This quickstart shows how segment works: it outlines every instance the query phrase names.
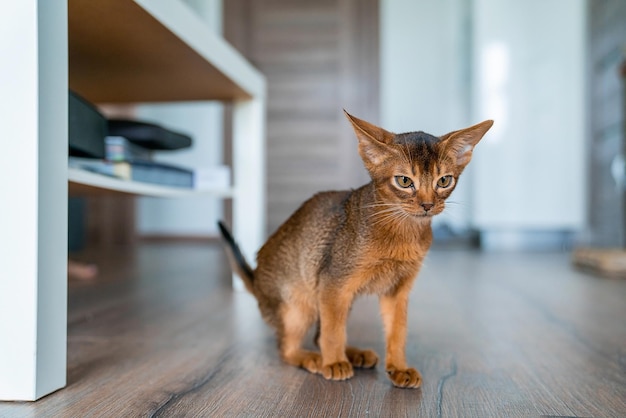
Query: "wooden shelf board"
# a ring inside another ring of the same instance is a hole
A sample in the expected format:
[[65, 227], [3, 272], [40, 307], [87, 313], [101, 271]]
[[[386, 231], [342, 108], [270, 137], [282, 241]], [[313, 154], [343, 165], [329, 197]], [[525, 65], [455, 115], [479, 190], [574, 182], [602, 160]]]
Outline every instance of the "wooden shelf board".
[[200, 100], [219, 100], [226, 101], [249, 98], [264, 93], [265, 85], [264, 77], [227, 43], [223, 39], [211, 32], [199, 18], [179, 0], [95, 0], [70, 0], [68, 4], [69, 54], [69, 80], [70, 88], [93, 103], [119, 103]]
[[68, 170], [69, 192], [70, 196], [113, 194], [127, 194], [157, 197], [177, 198], [179, 197], [212, 196], [222, 198], [232, 198], [234, 194], [233, 188], [216, 190], [202, 190], [163, 186], [145, 183], [123, 180], [71, 167]]

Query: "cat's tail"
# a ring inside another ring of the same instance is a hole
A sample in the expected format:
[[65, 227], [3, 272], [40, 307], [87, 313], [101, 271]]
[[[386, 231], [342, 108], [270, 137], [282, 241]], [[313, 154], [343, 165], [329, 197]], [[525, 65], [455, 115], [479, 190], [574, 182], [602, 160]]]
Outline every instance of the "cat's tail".
[[218, 220], [218, 226], [223, 237], [226, 243], [226, 250], [230, 261], [231, 267], [235, 273], [241, 277], [247, 289], [254, 295], [253, 285], [254, 279], [254, 271], [249, 265], [227, 226], [222, 222]]

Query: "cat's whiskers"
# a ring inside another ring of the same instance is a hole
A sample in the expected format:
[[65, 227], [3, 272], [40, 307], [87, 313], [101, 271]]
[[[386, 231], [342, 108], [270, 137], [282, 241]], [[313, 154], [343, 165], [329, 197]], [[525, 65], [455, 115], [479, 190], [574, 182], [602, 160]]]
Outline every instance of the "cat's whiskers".
[[376, 219], [371, 224], [372, 226], [383, 225], [391, 223], [398, 225], [407, 225], [407, 220], [411, 221], [414, 216], [400, 205], [396, 204], [391, 204], [388, 206], [392, 206], [385, 209], [375, 211], [372, 215], [370, 215], [369, 219]]
[[390, 215], [394, 214], [398, 214], [402, 211], [399, 208], [394, 206], [395, 207], [392, 207], [376, 211], [369, 217], [371, 218]]
[[447, 217], [452, 220], [464, 222], [465, 218], [463, 214], [457, 210], [455, 210], [455, 207], [450, 208], [447, 204], [450, 203], [456, 203], [459, 205], [463, 206], [468, 207], [468, 205], [456, 202], [446, 202], [446, 205], [441, 213], [444, 214], [445, 212], [446, 217]]
[[465, 207], [471, 207], [465, 202], [460, 202], [447, 200], [445, 203], [447, 204], [445, 205], [451, 204], [460, 206]]
[[365, 205], [360, 208], [368, 208], [383, 207], [387, 207], [396, 206], [399, 204], [395, 203], [377, 203], [375, 204]]
[[373, 226], [384, 224], [391, 222], [395, 222], [399, 220], [398, 218], [400, 215], [400, 220], [403, 214], [407, 214], [403, 210], [396, 205], [393, 207], [374, 212], [370, 217], [370, 219], [375, 218], [375, 221], [370, 224]]
[[372, 204], [374, 205], [367, 205], [374, 210], [368, 215], [368, 220], [371, 226], [374, 226], [387, 223], [393, 221], [396, 217], [398, 213], [398, 208], [396, 204]]
[[462, 214], [455, 208], [469, 208], [472, 206], [465, 202], [447, 201], [445, 203], [444, 209], [441, 213], [446, 213], [447, 216], [454, 218], [462, 219], [463, 218]]

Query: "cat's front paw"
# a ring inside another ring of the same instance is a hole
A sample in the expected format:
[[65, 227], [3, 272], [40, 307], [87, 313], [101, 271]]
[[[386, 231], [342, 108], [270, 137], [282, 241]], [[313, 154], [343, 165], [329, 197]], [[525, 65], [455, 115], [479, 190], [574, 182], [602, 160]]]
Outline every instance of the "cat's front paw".
[[321, 374], [328, 380], [345, 380], [351, 378], [354, 374], [352, 365], [346, 361], [341, 361], [331, 364], [322, 366]]
[[422, 380], [421, 375], [416, 369], [412, 368], [401, 370], [392, 368], [387, 370], [387, 374], [389, 378], [396, 387], [405, 388], [420, 388]]

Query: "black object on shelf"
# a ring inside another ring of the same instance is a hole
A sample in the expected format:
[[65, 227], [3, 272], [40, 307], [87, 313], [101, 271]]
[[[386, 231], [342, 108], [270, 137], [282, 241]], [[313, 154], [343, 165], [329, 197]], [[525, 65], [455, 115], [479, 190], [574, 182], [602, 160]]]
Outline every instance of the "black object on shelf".
[[125, 138], [131, 142], [142, 147], [153, 150], [175, 150], [191, 146], [192, 140], [190, 136], [177, 132], [172, 131], [157, 125], [150, 123], [128, 120], [113, 119], [108, 121], [108, 135], [113, 136], [120, 136]]
[[72, 91], [69, 91], [68, 108], [69, 122], [68, 126], [69, 140], [69, 155], [74, 156], [103, 159], [105, 156], [105, 144], [104, 140], [107, 133], [107, 120], [93, 105]]

